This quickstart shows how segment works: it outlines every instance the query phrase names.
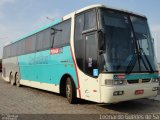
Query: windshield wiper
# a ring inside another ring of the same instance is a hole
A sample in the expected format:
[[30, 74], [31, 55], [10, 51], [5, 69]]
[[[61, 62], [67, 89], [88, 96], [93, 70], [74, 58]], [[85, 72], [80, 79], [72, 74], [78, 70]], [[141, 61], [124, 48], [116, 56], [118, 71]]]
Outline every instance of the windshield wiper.
[[[150, 73], [153, 73], [154, 71], [152, 67], [152, 66], [146, 54], [143, 49], [142, 47], [140, 47], [140, 44], [139, 41], [137, 40], [138, 51], [139, 51], [139, 54], [142, 61], [143, 62], [144, 66]], [[149, 69], [148, 68], [146, 64], [145, 60], [146, 60], [149, 67]], [[144, 55], [144, 58], [143, 58], [143, 55]], [[145, 60], [144, 59], [145, 58]], [[142, 54], [143, 54], [143, 55]], [[150, 70], [149, 70], [150, 69]]]
[[[139, 48], [139, 50], [136, 54], [136, 51], [133, 56], [132, 57], [132, 58], [127, 67], [126, 74], [130, 74], [134, 67], [137, 61], [137, 58], [139, 58], [139, 63], [141, 59], [143, 63], [145, 68], [151, 73], [155, 72], [154, 71], [149, 60], [148, 59], [146, 54], [143, 49], [144, 48]], [[149, 70], [144, 59], [145, 58], [149, 67]], [[142, 55], [143, 53], [144, 57], [143, 59]], [[141, 69], [140, 67], [139, 69]]]
[[[150, 62], [146, 54], [143, 49], [144, 48], [138, 48], [140, 49], [141, 57], [143, 63], [146, 69], [151, 73], [155, 72], [154, 71]], [[145, 61], [146, 60], [149, 67], [149, 69], [148, 68], [145, 62]], [[144, 57], [143, 59], [142, 55], [143, 53]], [[145, 57], [145, 60], [144, 59]], [[149, 70], [150, 69], [150, 72]]]
[[135, 52], [132, 57], [128, 65], [125, 73], [127, 74], [131, 73], [131, 72], [133, 69], [137, 61], [137, 55], [138, 55], [136, 51]]

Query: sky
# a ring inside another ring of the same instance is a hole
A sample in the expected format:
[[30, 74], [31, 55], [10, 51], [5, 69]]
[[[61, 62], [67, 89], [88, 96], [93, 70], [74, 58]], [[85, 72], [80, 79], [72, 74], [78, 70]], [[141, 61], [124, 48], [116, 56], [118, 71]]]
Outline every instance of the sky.
[[152, 35], [152, 36], [155, 40], [155, 49], [158, 61], [160, 62], [160, 9], [160, 0], [78, 0], [27, 0], [0, 0], [0, 59], [2, 56], [2, 49], [4, 45], [12, 41], [14, 41], [20, 37], [32, 31], [37, 29], [50, 22], [52, 21], [48, 19], [45, 18], [48, 17], [54, 19], [61, 17], [74, 11], [80, 9], [89, 5], [98, 4], [103, 4], [107, 6], [116, 8], [123, 9], [139, 13], [144, 15], [147, 16]]

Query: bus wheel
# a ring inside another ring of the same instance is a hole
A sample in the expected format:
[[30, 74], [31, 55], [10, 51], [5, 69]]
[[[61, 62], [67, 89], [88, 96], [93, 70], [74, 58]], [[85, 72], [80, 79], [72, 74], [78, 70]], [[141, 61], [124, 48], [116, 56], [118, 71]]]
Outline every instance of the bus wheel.
[[10, 75], [10, 81], [11, 85], [15, 85], [15, 80], [12, 73]]
[[16, 82], [16, 86], [19, 87], [20, 87], [20, 80], [19, 73], [16, 73], [15, 78]]
[[75, 86], [71, 78], [69, 77], [68, 76], [66, 83], [66, 94], [67, 100], [68, 100], [70, 104], [74, 104], [77, 103], [76, 92]]

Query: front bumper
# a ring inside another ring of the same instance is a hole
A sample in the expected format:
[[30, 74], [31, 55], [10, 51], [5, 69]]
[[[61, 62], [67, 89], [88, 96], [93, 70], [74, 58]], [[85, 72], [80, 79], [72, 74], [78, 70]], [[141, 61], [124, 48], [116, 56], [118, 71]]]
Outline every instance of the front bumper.
[[[148, 84], [144, 83], [145, 84], [141, 83], [143, 84], [135, 84], [119, 86], [110, 86], [112, 87], [105, 86], [101, 86], [101, 103], [115, 103], [125, 101], [137, 99], [144, 98], [152, 97], [157, 95], [158, 91], [153, 91], [153, 90], [154, 87], [158, 87], [159, 85], [159, 83], [146, 83]], [[115, 96], [112, 94], [116, 91], [124, 91], [124, 94], [122, 95]], [[144, 90], [144, 93], [143, 94], [135, 95], [135, 91], [137, 90]]]

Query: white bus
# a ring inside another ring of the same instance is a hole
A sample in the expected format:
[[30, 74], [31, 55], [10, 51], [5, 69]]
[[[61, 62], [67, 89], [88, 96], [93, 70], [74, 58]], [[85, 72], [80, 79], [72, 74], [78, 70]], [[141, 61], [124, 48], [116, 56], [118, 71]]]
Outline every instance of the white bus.
[[78, 98], [96, 102], [99, 103], [114, 103], [136, 99], [152, 97], [157, 95], [158, 87], [158, 70], [154, 52], [153, 43], [146, 17], [142, 15], [127, 11], [107, 7], [103, 5], [92, 5], [79, 10], [54, 21], [51, 23], [37, 30], [32, 32], [9, 44], [4, 47], [2, 75], [3, 79], [17, 86], [23, 85], [58, 93], [65, 95], [70, 103], [76, 103]]

